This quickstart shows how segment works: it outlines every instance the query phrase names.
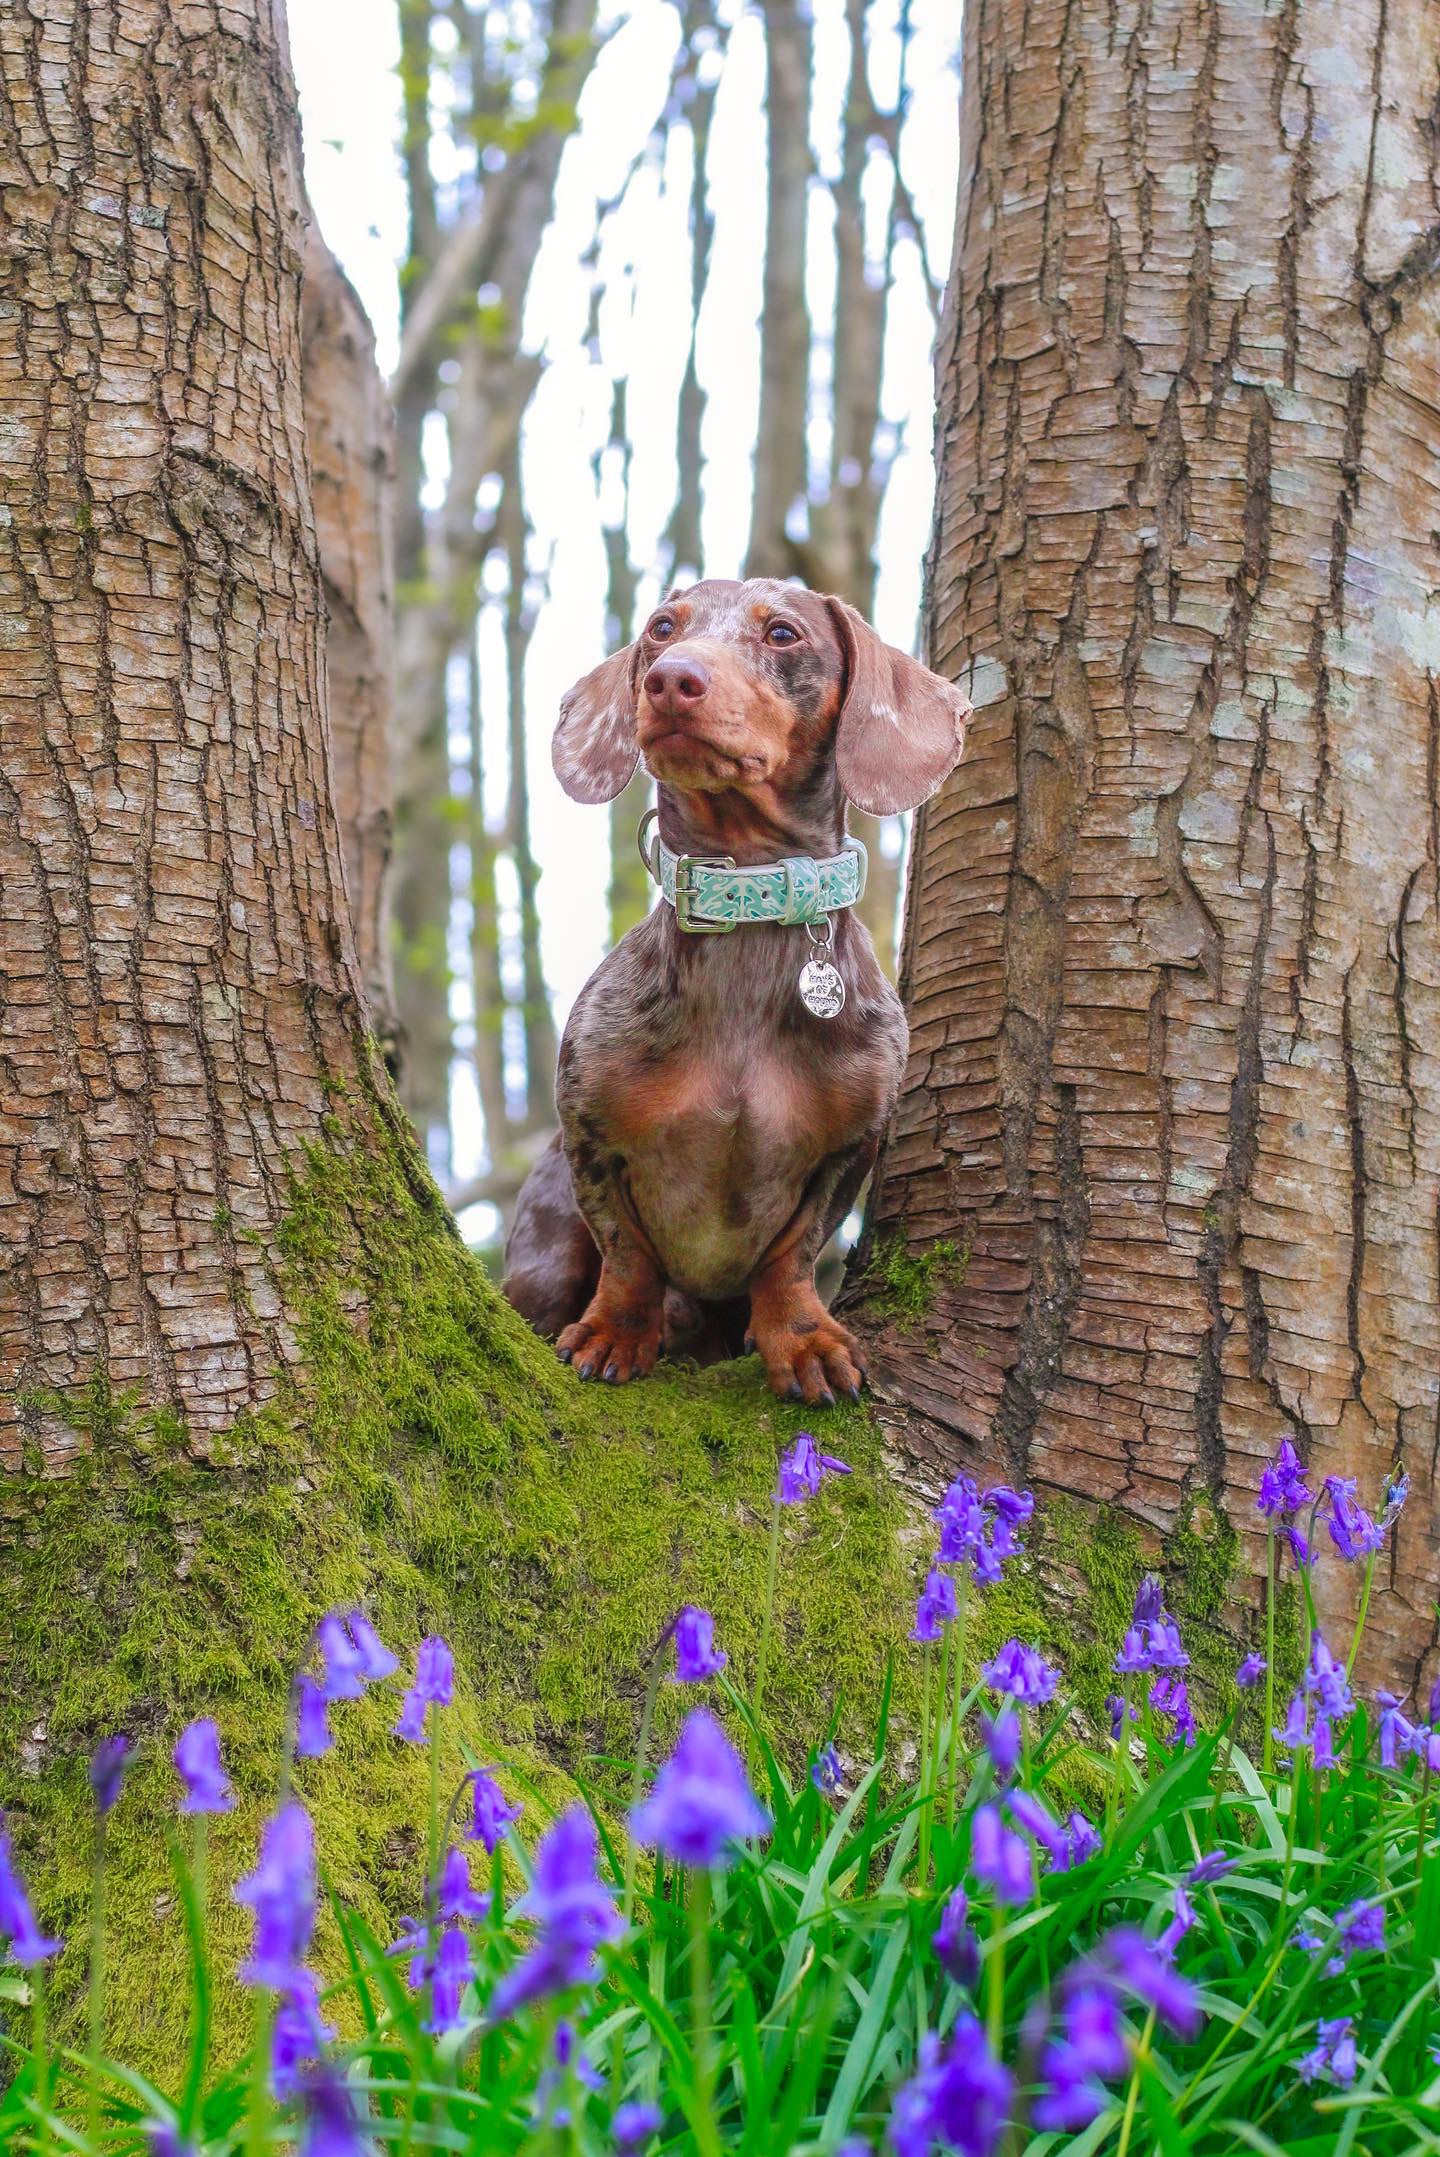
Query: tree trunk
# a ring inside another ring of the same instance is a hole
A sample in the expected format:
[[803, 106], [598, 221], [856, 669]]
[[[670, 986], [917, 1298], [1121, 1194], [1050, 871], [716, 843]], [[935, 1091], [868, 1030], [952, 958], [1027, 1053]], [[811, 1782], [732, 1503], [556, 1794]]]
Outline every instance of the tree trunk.
[[744, 569], [746, 577], [791, 575], [796, 560], [788, 527], [789, 515], [807, 498], [807, 418], [810, 327], [805, 291], [806, 226], [812, 158], [809, 137], [813, 33], [809, 13], [789, 0], [762, 0], [766, 37], [767, 216], [761, 324], [761, 382], [752, 517]]
[[114, 47], [62, 0], [42, 0], [4, 32], [4, 236], [13, 297], [0, 315], [0, 373], [10, 477], [0, 539], [7, 658], [0, 726], [4, 1081], [0, 1464], [18, 1468], [25, 1443], [60, 1470], [76, 1435], [46, 1401], [102, 1374], [179, 1413], [196, 1439], [270, 1400], [297, 1347], [266, 1245], [282, 1213], [287, 1167], [340, 1091], [372, 1102], [363, 1002], [341, 864], [323, 694], [323, 583], [306, 466], [300, 359], [301, 180], [282, 17], [266, 0], [185, 9], [137, 0], [125, 42]]
[[394, 1055], [396, 1027], [388, 889], [393, 820], [393, 733], [395, 689], [393, 536], [395, 467], [393, 412], [375, 360], [373, 329], [353, 288], [313, 223], [305, 242], [302, 322], [304, 413], [310, 457], [315, 520], [328, 618], [325, 646], [335, 805], [342, 836], [358, 962], [367, 993], [371, 1025], [387, 1057]]
[[[949, 1470], [976, 1460], [1126, 1512], [1166, 1537], [1206, 1500], [1232, 1522], [1254, 1570], [1258, 1468], [1283, 1431], [1297, 1431], [1314, 1473], [1354, 1474], [1369, 1501], [1396, 1462], [1414, 1477], [1389, 1584], [1371, 1617], [1376, 1665], [1412, 1676], [1433, 1650], [1440, 1563], [1435, 1514], [1440, 1288], [1440, 707], [1437, 88], [1440, 13], [1420, 0], [1258, 7], [1217, 0], [973, 0], [965, 16], [960, 217], [940, 375], [940, 492], [928, 598], [932, 662], [971, 685], [977, 710], [965, 763], [916, 828], [904, 972], [914, 1052], [872, 1209], [868, 1284], [946, 1238], [924, 1327], [882, 1324], [878, 1365], [916, 1451]], [[1320, 1574], [1331, 1617], [1353, 1583], [1334, 1565]]]

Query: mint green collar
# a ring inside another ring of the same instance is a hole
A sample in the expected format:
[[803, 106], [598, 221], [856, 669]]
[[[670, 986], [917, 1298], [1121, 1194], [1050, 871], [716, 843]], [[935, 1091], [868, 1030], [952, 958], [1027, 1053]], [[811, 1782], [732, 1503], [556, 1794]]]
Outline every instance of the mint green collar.
[[652, 808], [642, 820], [637, 836], [641, 856], [666, 900], [675, 908], [678, 927], [689, 934], [727, 933], [740, 926], [762, 923], [797, 925], [819, 922], [831, 913], [854, 906], [864, 891], [868, 864], [865, 846], [856, 838], [847, 838], [842, 852], [819, 861], [807, 856], [789, 857], [775, 863], [741, 867], [728, 858], [675, 855], [656, 834], [647, 846], [647, 828], [658, 813]]

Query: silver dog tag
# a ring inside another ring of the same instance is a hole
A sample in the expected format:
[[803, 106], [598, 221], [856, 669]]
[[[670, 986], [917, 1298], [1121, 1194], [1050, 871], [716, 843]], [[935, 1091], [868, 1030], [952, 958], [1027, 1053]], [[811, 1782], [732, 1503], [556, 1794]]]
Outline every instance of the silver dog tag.
[[816, 1017], [828, 1019], [837, 1015], [844, 1005], [846, 992], [843, 980], [836, 968], [824, 958], [809, 959], [801, 970], [798, 981], [799, 994], [807, 1009]]

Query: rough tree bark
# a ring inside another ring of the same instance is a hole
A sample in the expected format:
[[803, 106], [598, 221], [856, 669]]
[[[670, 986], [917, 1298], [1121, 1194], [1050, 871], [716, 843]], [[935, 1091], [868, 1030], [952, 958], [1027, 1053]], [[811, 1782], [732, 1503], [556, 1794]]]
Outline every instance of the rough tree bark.
[[395, 1058], [396, 1020], [388, 887], [393, 824], [393, 736], [395, 689], [393, 536], [395, 468], [393, 411], [375, 359], [374, 330], [353, 288], [312, 221], [305, 243], [302, 300], [302, 363], [305, 424], [310, 455], [314, 513], [328, 615], [325, 648], [335, 803], [345, 859], [358, 961], [368, 997], [371, 1025], [388, 1058]]
[[1200, 1497], [1228, 1513], [1253, 1564], [1258, 1465], [1283, 1431], [1297, 1431], [1314, 1471], [1355, 1474], [1371, 1499], [1396, 1461], [1415, 1479], [1374, 1630], [1376, 1666], [1429, 1671], [1435, 1642], [1440, 1134], [1440, 608], [1437, 604], [1440, 14], [1420, 0], [1251, 7], [1235, 0], [974, 0], [965, 13], [960, 220], [940, 374], [940, 484], [928, 623], [933, 662], [972, 684], [977, 710], [966, 760], [916, 832], [905, 971], [914, 1053], [874, 1205], [872, 1243], [953, 1238], [969, 1252], [962, 1282], [937, 1266], [924, 1330], [881, 1337], [882, 1382], [909, 1403], [908, 1443], [946, 1468], [980, 1459], [1171, 1530]]
[[133, 0], [125, 28], [53, 0], [0, 23], [0, 204], [9, 295], [0, 314], [0, 395], [7, 448], [7, 505], [0, 523], [0, 589], [6, 650], [0, 704], [0, 1467], [19, 1469], [25, 1447], [58, 1472], [77, 1439], [52, 1399], [100, 1374], [180, 1413], [197, 1442], [270, 1398], [297, 1345], [265, 1248], [282, 1210], [286, 1167], [342, 1091], [363, 1121], [386, 1112], [372, 1082], [332, 790], [323, 690], [323, 583], [305, 459], [299, 303], [304, 224], [294, 101], [278, 3]]
[[809, 181], [813, 167], [809, 136], [813, 35], [810, 13], [787, 0], [762, 0], [766, 40], [767, 214], [761, 323], [761, 388], [751, 525], [744, 567], [746, 577], [791, 575], [796, 563], [786, 521], [807, 494], [807, 436], [810, 324], [805, 295], [806, 231]]

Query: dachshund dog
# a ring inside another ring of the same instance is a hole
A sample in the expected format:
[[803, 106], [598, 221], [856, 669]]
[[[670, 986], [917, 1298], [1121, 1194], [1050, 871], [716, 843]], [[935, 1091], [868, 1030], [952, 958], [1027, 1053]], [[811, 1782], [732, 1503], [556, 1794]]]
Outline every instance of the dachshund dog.
[[915, 807], [939, 786], [960, 757], [970, 705], [958, 688], [882, 641], [847, 604], [776, 580], [704, 581], [665, 600], [635, 643], [587, 674], [564, 698], [553, 747], [554, 769], [571, 798], [598, 805], [619, 795], [641, 759], [658, 784], [658, 841], [643, 853], [667, 897], [601, 964], [575, 1003], [560, 1050], [556, 1098], [562, 1130], [525, 1183], [506, 1250], [505, 1294], [580, 1376], [619, 1384], [650, 1372], [661, 1350], [707, 1357], [754, 1346], [776, 1394], [813, 1404], [858, 1398], [866, 1367], [855, 1338], [829, 1315], [814, 1286], [814, 1263], [869, 1173], [897, 1094], [908, 1045], [905, 1017], [864, 928], [849, 911], [862, 877], [863, 851], [845, 837], [846, 801], [877, 816]]

